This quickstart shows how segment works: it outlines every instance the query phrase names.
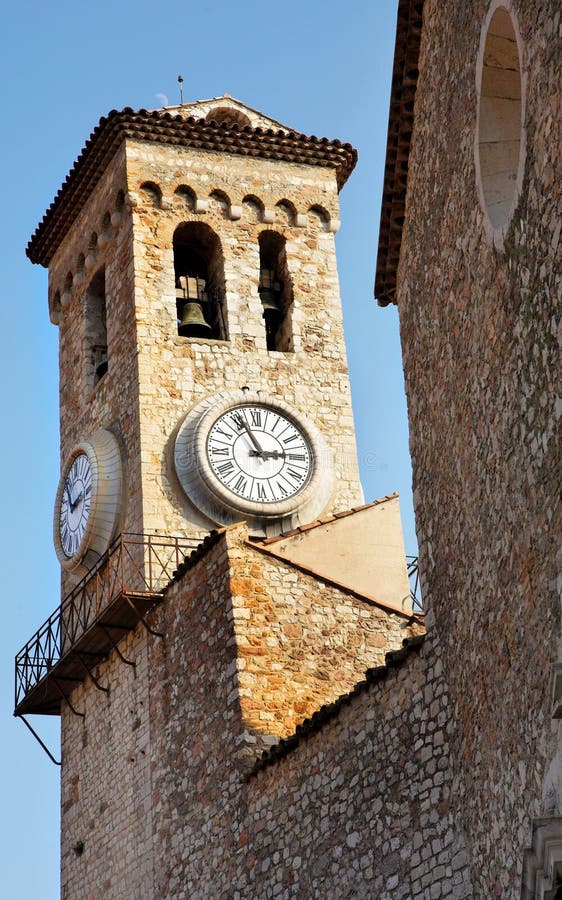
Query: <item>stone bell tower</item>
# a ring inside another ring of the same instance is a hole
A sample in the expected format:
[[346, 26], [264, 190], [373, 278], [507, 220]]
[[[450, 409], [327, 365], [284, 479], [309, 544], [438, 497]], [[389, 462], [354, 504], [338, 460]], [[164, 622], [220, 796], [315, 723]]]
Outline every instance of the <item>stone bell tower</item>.
[[63, 604], [18, 655], [18, 713], [62, 714], [62, 891], [65, 898], [212, 896], [211, 881], [228, 877], [231, 856], [242, 833], [243, 775], [260, 750], [290, 733], [307, 716], [348, 689], [393, 646], [420, 628], [413, 619], [396, 494], [365, 506], [359, 482], [334, 245], [339, 222], [338, 195], [356, 161], [351, 145], [301, 135], [226, 96], [166, 110], [113, 112], [100, 121], [28, 246], [30, 260], [49, 267], [49, 315], [60, 331], [61, 478], [55, 504], [54, 539], [63, 572]]
[[[103, 428], [115, 435], [123, 465], [123, 503], [114, 516], [114, 530], [200, 535], [216, 525], [251, 517], [257, 531], [273, 533], [363, 501], [357, 467], [333, 235], [339, 226], [338, 193], [354, 165], [355, 153], [350, 146], [304, 138], [226, 96], [168, 111], [112, 113], [100, 123], [28, 247], [30, 259], [49, 266], [50, 318], [60, 326], [60, 397], [63, 465], [81, 438]], [[231, 485], [213, 470], [214, 484], [182, 485], [182, 462], [191, 466], [191, 441], [174, 450], [177, 431], [186, 415], [203, 400], [212, 409], [244, 397], [241, 391], [266, 403], [286, 403], [290, 422], [307, 416], [305, 440], [311, 455], [309, 468], [274, 482], [282, 458], [258, 459], [260, 481], [227, 497]], [[305, 479], [314, 484], [314, 496], [299, 488]], [[277, 512], [285, 493], [294, 499]]]

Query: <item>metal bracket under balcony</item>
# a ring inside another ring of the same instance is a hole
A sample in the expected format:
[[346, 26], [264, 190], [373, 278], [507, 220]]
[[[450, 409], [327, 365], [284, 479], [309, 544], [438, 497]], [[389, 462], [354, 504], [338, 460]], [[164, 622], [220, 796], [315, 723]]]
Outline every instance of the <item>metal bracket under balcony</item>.
[[199, 544], [200, 540], [150, 535], [121, 534], [95, 565], [16, 656], [15, 716], [31, 713], [59, 715], [62, 701], [68, 701], [74, 687], [89, 675], [100, 690], [106, 690], [97, 680], [93, 670], [114, 649], [124, 663], [134, 664], [123, 656], [118, 647], [120, 640], [141, 623], [154, 634], [145, 617], [162, 599], [163, 593], [182, 562]]

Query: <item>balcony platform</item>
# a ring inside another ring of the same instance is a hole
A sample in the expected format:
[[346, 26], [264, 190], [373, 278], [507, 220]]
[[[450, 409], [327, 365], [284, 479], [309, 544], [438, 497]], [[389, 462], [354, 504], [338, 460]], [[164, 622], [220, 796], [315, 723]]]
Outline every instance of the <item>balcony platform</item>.
[[183, 562], [201, 543], [198, 539], [123, 534], [119, 536], [108, 550], [16, 656], [15, 716], [30, 714], [60, 715], [61, 703], [67, 702], [78, 715], [82, 714], [72, 706], [70, 698], [73, 689], [89, 676], [100, 690], [108, 690], [102, 682], [98, 682], [95, 670], [98, 664], [114, 650], [126, 664], [134, 664], [123, 656], [118, 646], [123, 637], [141, 624], [151, 631], [145, 616], [163, 600], [164, 591]]
[[14, 711], [15, 716], [29, 714], [60, 715], [61, 701], [69, 698], [72, 691], [78, 683], [83, 682], [92, 669], [110, 654], [124, 636], [138, 626], [140, 621], [139, 614], [143, 618], [163, 599], [161, 594], [132, 595], [120, 593], [109, 605], [99, 617], [76, 641], [73, 646], [54, 663], [36, 685], [28, 690]]

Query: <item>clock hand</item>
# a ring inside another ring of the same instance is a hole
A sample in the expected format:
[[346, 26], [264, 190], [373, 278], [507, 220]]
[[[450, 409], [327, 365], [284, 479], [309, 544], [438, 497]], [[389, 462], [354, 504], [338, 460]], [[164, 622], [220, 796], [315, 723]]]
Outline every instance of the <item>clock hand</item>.
[[78, 496], [72, 504], [71, 502], [71, 511], [73, 511], [84, 497], [84, 489], [82, 489]]
[[244, 418], [241, 415], [240, 419], [241, 423], [249, 436], [255, 448], [254, 452], [250, 451], [250, 455], [255, 455], [261, 457], [262, 459], [266, 459], [265, 452]]
[[260, 453], [254, 450], [250, 450], [250, 456], [261, 456], [261, 458], [265, 460], [270, 459], [281, 459], [285, 458], [286, 454], [282, 451], [277, 450], [269, 451], [265, 451], [265, 450]]

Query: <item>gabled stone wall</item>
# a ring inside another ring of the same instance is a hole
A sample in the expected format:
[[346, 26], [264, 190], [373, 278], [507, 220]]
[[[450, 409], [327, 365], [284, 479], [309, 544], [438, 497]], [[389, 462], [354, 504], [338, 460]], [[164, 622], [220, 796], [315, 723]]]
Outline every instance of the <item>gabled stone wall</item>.
[[440, 659], [428, 637], [421, 650], [409, 650], [407, 657], [371, 674], [369, 680], [337, 706], [329, 720], [316, 729], [312, 721], [294, 749], [257, 771], [247, 784], [247, 810], [243, 841], [247, 854], [236, 881], [239, 897], [376, 898], [383, 900], [409, 900], [413, 898], [466, 898], [476, 896], [470, 880], [464, 822], [457, 801], [458, 781], [451, 770], [448, 698]]
[[[62, 883], [66, 899], [232, 897], [272, 896], [273, 884], [285, 884], [287, 867], [295, 870], [295, 881], [287, 881], [287, 896], [305, 896], [325, 874], [338, 897], [333, 867], [342, 846], [341, 883], [378, 884], [384, 874], [406, 878], [407, 860], [398, 861], [385, 817], [400, 813], [404, 846], [426, 852], [413, 844], [413, 823], [419, 822], [421, 840], [441, 839], [432, 867], [451, 862], [462, 843], [449, 833], [450, 774], [446, 770], [447, 745], [445, 695], [438, 668], [427, 670], [436, 687], [426, 691], [421, 668], [397, 682], [392, 675], [368, 712], [362, 691], [351, 703], [354, 718], [304, 742], [269, 770], [248, 779], [250, 770], [276, 737], [290, 738], [298, 722], [352, 690], [367, 668], [384, 664], [385, 653], [421, 629], [403, 616], [382, 610], [247, 546], [244, 526], [235, 526], [218, 536], [168, 589], [162, 605], [150, 615], [151, 626], [165, 637], [149, 636], [141, 625], [119, 646], [126, 658], [136, 664], [134, 671], [114, 654], [95, 671], [100, 684], [110, 689], [106, 695], [89, 681], [74, 690], [71, 700], [84, 719], [63, 708]], [[326, 849], [326, 869], [316, 858], [316, 831], [321, 820]], [[311, 817], [309, 810], [325, 803], [329, 811]], [[407, 782], [410, 800], [396, 799]], [[376, 833], [382, 835], [372, 847], [364, 844]], [[294, 809], [295, 822], [287, 822], [288, 808]], [[368, 873], [361, 861], [372, 856]], [[419, 878], [431, 870], [424, 861]], [[268, 805], [266, 831], [262, 804]]]

